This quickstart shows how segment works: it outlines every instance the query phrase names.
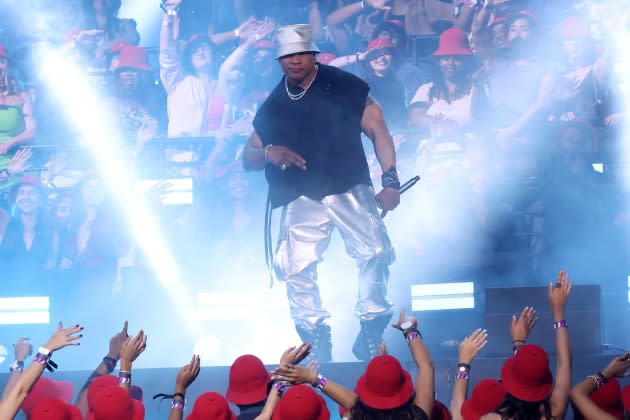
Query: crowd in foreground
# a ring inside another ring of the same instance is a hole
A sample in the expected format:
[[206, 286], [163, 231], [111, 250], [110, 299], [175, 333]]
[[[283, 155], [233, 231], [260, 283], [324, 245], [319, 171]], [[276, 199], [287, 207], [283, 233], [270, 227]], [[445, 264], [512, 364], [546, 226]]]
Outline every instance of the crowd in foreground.
[[[230, 367], [228, 388], [225, 394], [209, 390], [196, 398], [186, 418], [190, 420], [204, 419], [223, 420], [241, 419], [324, 420], [331, 418], [330, 409], [323, 397], [328, 397], [337, 404], [341, 417], [349, 419], [465, 419], [561, 419], [567, 417], [570, 404], [574, 418], [606, 420], [627, 418], [630, 408], [630, 384], [622, 389], [618, 378], [623, 378], [630, 367], [630, 352], [613, 358], [608, 365], [577, 383], [572, 383], [572, 355], [565, 309], [571, 290], [568, 274], [561, 270], [555, 282], [549, 284], [547, 294], [553, 321], [555, 336], [556, 368], [552, 373], [546, 349], [526, 341], [537, 321], [535, 308], [525, 307], [518, 317], [514, 316], [509, 327], [514, 353], [503, 362], [500, 378], [481, 378], [469, 395], [470, 375], [484, 376], [483, 372], [472, 371], [473, 360], [486, 345], [489, 335], [486, 329], [476, 329], [460, 342], [458, 368], [450, 402], [435, 401], [434, 367], [430, 352], [424, 342], [417, 320], [403, 311], [392, 327], [400, 330], [418, 369], [414, 380], [397, 359], [387, 354], [386, 343], [381, 343], [381, 354], [371, 359], [351, 390], [326, 377], [310, 353], [311, 345], [307, 343], [288, 348], [281, 356], [277, 367], [269, 371], [255, 355], [242, 355]], [[110, 339], [109, 352], [87, 380], [72, 405], [73, 389], [71, 385], [42, 376], [45, 369], [54, 371], [57, 366], [52, 359], [54, 351], [79, 344], [84, 329], [78, 324], [65, 328], [60, 324], [52, 336], [37, 352], [27, 368], [24, 363], [34, 350], [25, 338], [15, 344], [15, 359], [0, 402], [0, 420], [11, 419], [22, 409], [29, 420], [67, 420], [83, 419], [104, 420], [136, 420], [145, 418], [142, 390], [132, 383], [132, 365], [147, 347], [147, 335], [141, 330], [134, 336], [129, 336], [126, 322], [124, 328]], [[196, 355], [177, 373], [171, 393], [154, 396], [172, 400], [168, 420], [184, 419], [187, 390], [202, 370], [200, 358]], [[118, 376], [113, 374], [118, 366]]]

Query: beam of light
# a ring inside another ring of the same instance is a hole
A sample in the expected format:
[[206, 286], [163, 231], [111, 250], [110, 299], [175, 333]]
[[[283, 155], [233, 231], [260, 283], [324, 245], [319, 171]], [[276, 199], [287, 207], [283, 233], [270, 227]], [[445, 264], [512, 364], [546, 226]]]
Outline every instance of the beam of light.
[[474, 296], [474, 282], [459, 282], [457, 283], [419, 284], [411, 285], [412, 311], [449, 310], [452, 309], [474, 309], [475, 305]]
[[84, 72], [70, 60], [59, 55], [49, 48], [42, 48], [41, 63], [42, 79], [48, 82], [48, 87], [64, 106], [64, 112], [73, 117], [73, 121], [82, 137], [83, 143], [91, 155], [98, 171], [111, 196], [122, 210], [126, 218], [127, 227], [147, 260], [159, 283], [167, 292], [177, 313], [190, 333], [197, 335], [202, 330], [196, 321], [194, 307], [191, 303], [193, 296], [186, 284], [181, 278], [179, 267], [162, 234], [159, 224], [147, 205], [135, 192], [134, 183], [129, 181], [135, 177], [130, 171], [129, 163], [122, 160], [119, 151], [120, 134], [116, 130], [117, 125], [105, 108], [103, 101], [89, 82]]

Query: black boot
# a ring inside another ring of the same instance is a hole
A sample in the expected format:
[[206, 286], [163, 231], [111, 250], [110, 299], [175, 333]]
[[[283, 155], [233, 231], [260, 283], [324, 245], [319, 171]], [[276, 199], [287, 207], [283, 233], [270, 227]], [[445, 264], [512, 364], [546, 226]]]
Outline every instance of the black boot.
[[332, 350], [331, 331], [329, 326], [323, 323], [318, 325], [315, 329], [309, 331], [302, 327], [296, 325], [296, 329], [300, 337], [304, 343], [311, 343], [312, 345], [311, 351], [309, 355], [305, 360], [307, 363], [312, 360], [315, 360], [321, 363], [332, 363]]
[[386, 315], [367, 321], [364, 320], [360, 321], [361, 327], [360, 331], [356, 338], [352, 348], [353, 354], [360, 360], [368, 362], [374, 357], [380, 355], [380, 345], [383, 341], [383, 334], [385, 329], [388, 325], [392, 315]]

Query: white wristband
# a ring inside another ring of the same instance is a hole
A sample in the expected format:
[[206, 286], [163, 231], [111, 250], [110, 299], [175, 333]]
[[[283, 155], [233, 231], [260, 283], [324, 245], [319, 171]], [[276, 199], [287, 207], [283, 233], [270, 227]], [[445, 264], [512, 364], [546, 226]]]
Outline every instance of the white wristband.
[[48, 349], [42, 346], [38, 349], [38, 353], [44, 356], [49, 356], [52, 352]]

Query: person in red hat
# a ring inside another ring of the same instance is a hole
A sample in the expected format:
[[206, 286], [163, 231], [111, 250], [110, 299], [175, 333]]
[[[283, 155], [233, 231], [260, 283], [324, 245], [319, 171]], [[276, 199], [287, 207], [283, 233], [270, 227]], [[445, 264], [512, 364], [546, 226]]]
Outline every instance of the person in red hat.
[[389, 127], [394, 130], [401, 129], [406, 126], [407, 118], [406, 102], [407, 94], [405, 87], [399, 79], [395, 71], [398, 65], [398, 50], [390, 39], [383, 37], [376, 37], [369, 42], [365, 51], [354, 55], [341, 56], [331, 61], [330, 66], [338, 67], [357, 75], [366, 81], [370, 87], [370, 92], [382, 107], [385, 120]]
[[196, 399], [191, 413], [186, 418], [186, 420], [202, 420], [206, 419], [221, 420], [236, 420], [237, 418], [234, 412], [230, 408], [226, 399], [220, 394], [216, 392], [205, 392]]
[[464, 420], [478, 420], [486, 414], [495, 412], [503, 402], [506, 394], [503, 384], [499, 381], [494, 379], [485, 379], [478, 382], [474, 388], [471, 397], [465, 400], [461, 407], [461, 412], [453, 416], [453, 420], [463, 419]]
[[[458, 368], [452, 392], [450, 407], [453, 414], [453, 420], [460, 420], [462, 417], [462, 406], [466, 404], [465, 401], [468, 390], [470, 370], [472, 362], [479, 352], [484, 348], [487, 343], [487, 330], [476, 329], [460, 343], [459, 348]], [[488, 411], [492, 411], [497, 408], [499, 403], [493, 409]]]
[[237, 358], [232, 364], [229, 371], [229, 380], [226, 395], [227, 400], [239, 407], [238, 420], [253, 419], [261, 413], [264, 407], [271, 385], [270, 375], [261, 360], [253, 355], [244, 355]]
[[555, 284], [549, 283], [548, 288], [548, 299], [550, 304], [556, 338], [556, 359], [557, 363], [555, 381], [549, 366], [548, 356], [544, 349], [536, 345], [526, 344], [518, 347], [515, 354], [504, 362], [501, 371], [501, 379], [507, 395], [500, 407], [495, 412], [482, 417], [486, 420], [511, 419], [519, 418], [538, 419], [564, 418], [568, 406], [571, 387], [571, 353], [567, 322], [565, 318], [565, 308], [571, 289], [571, 284], [567, 273], [563, 269], [558, 275]]
[[574, 419], [579, 420], [585, 419], [592, 420], [624, 420], [624, 406], [629, 413], [630, 400], [626, 397], [630, 393], [627, 389], [622, 393], [621, 387], [616, 378], [625, 377], [630, 366], [630, 353], [626, 353], [611, 360], [607, 366], [599, 372], [588, 376], [572, 388], [570, 396], [574, 411]]
[[300, 420], [304, 419], [315, 420], [330, 420], [330, 413], [327, 407], [325, 400], [320, 396], [309, 385], [296, 385], [289, 388], [283, 395], [273, 411], [272, 420]]
[[83, 418], [78, 408], [65, 402], [61, 399], [52, 397], [44, 399], [37, 404], [32, 411], [30, 416], [30, 420], [82, 420]]
[[[73, 325], [67, 328], [63, 328], [61, 321], [51, 338], [39, 349], [32, 363], [27, 367], [16, 381], [11, 389], [3, 393], [3, 397], [0, 401], [0, 420], [9, 420], [14, 418], [38, 379], [40, 378], [46, 368], [53, 369], [57, 366], [51, 361], [52, 353], [68, 346], [75, 346], [80, 345], [78, 341], [82, 336], [83, 327], [78, 324]], [[67, 396], [63, 390], [58, 395], [62, 396]]]
[[[0, 226], [0, 264], [9, 278], [13, 277], [16, 280], [6, 285], [8, 291], [12, 287], [28, 287], [33, 288], [36, 279], [41, 278], [45, 271], [54, 268], [59, 251], [58, 247], [59, 237], [57, 233], [53, 231], [52, 226], [46, 219], [47, 197], [38, 177], [31, 175], [25, 175], [18, 179], [11, 191], [10, 197], [15, 210], [13, 216], [6, 226]], [[12, 292], [18, 292], [17, 288]]]
[[32, 418], [36, 408], [42, 401], [52, 398], [67, 403], [71, 402], [74, 392], [74, 387], [71, 382], [62, 381], [58, 381], [42, 376], [37, 381], [22, 404], [22, 409], [26, 415], [27, 419]]
[[93, 409], [87, 416], [87, 420], [144, 420], [145, 410], [144, 405], [140, 402], [131, 398], [128, 392], [119, 386], [109, 386], [101, 391], [94, 400], [93, 405]]
[[422, 85], [414, 95], [410, 105], [409, 118], [410, 124], [429, 130], [433, 140], [462, 142], [465, 133], [469, 133], [474, 123], [472, 104], [473, 91], [472, 74], [475, 69], [475, 61], [469, 45], [467, 35], [462, 29], [452, 28], [445, 31], [440, 35], [438, 47], [433, 54], [437, 61], [440, 70], [433, 81]]
[[23, 89], [22, 85], [13, 73], [7, 49], [4, 45], [0, 45], [0, 170], [6, 169], [11, 158], [19, 146], [31, 141], [36, 133], [37, 124], [30, 95]]

